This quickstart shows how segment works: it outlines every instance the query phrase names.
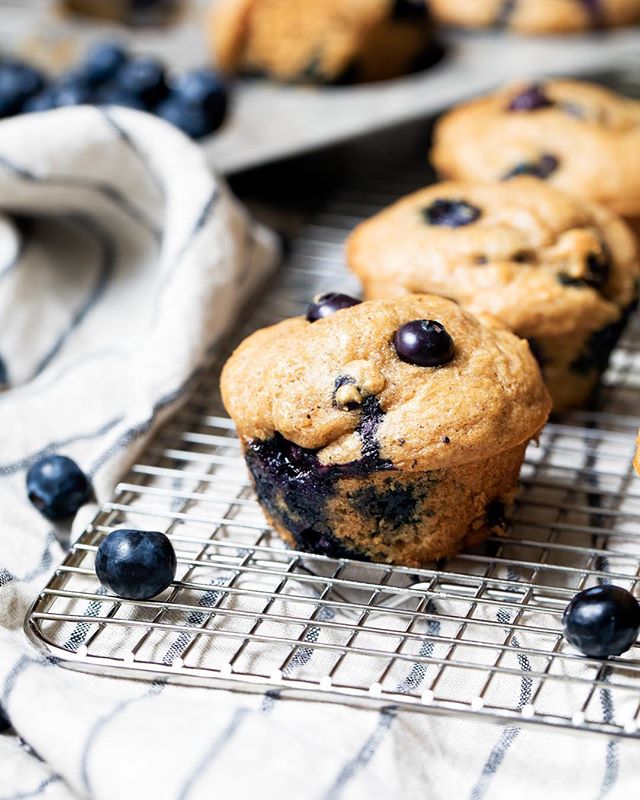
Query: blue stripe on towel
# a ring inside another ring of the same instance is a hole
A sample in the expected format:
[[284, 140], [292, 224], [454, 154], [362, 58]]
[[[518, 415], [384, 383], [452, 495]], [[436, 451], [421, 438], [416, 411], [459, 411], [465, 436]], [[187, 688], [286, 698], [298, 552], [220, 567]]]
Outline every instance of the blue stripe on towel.
[[323, 800], [337, 800], [347, 785], [355, 776], [361, 770], [369, 764], [388, 733], [398, 713], [396, 708], [390, 707], [382, 709], [378, 717], [377, 723], [373, 731], [361, 747], [356, 756], [344, 765], [328, 792], [324, 796]]
[[37, 451], [16, 461], [0, 465], [0, 478], [7, 477], [19, 472], [27, 469], [34, 463], [46, 455], [58, 452], [61, 448], [66, 447], [75, 443], [100, 438], [122, 422], [122, 417], [118, 417], [103, 424], [94, 431], [73, 434], [66, 438], [52, 441]]
[[250, 712], [249, 708], [241, 707], [234, 712], [228, 725], [215, 740], [207, 751], [203, 754], [180, 791], [177, 796], [176, 800], [187, 800], [194, 787], [206, 771], [218, 754], [233, 737], [235, 733]]
[[99, 718], [92, 728], [85, 741], [80, 763], [80, 777], [83, 787], [90, 796], [93, 794], [89, 769], [89, 763], [90, 755], [96, 740], [112, 720], [121, 713], [133, 705], [143, 701], [159, 693], [167, 682], [163, 680], [156, 680], [151, 685], [143, 694], [121, 701]]
[[[521, 732], [521, 728], [513, 725], [504, 727], [497, 742], [492, 749], [484, 765], [480, 777], [470, 792], [470, 800], [482, 800], [485, 796], [490, 784], [504, 760], [509, 750]], [[521, 680], [520, 691], [517, 708], [522, 709], [531, 699], [533, 684], [532, 679], [525, 674], [532, 671], [531, 663], [526, 655], [518, 653], [517, 658], [520, 668], [524, 674]], [[505, 609], [498, 609], [496, 616], [499, 622], [507, 625], [511, 620], [511, 613]], [[509, 568], [507, 577], [511, 581], [518, 581], [518, 575]], [[515, 635], [511, 637], [511, 642], [514, 647], [520, 647], [519, 641]]]
[[137, 145], [129, 133], [119, 121], [112, 114], [114, 107], [104, 106], [97, 106], [96, 109], [110, 128], [127, 148], [131, 150], [138, 159], [144, 166], [152, 183], [158, 191], [160, 196], [164, 197], [164, 188], [146, 155]]
[[0, 796], [0, 800], [28, 800], [44, 793], [48, 788], [51, 785], [62, 780], [60, 776], [53, 774], [42, 781], [39, 785], [32, 790], [23, 791], [10, 795]]
[[[336, 800], [359, 771], [369, 763], [386, 737], [397, 715], [397, 709], [390, 707], [385, 707], [380, 712], [376, 726], [359, 750], [357, 754], [343, 766], [332, 785], [324, 796], [322, 800]], [[411, 691], [416, 691], [425, 679], [429, 665], [421, 662], [415, 662], [409, 672], [396, 688], [397, 693], [407, 693]], [[436, 643], [431, 639], [426, 639], [421, 645], [419, 652], [420, 657], [430, 657], [433, 653]], [[427, 632], [429, 636], [439, 636], [441, 625], [439, 620], [428, 620], [427, 625]], [[427, 606], [427, 611], [438, 613], [435, 604], [431, 599]]]
[[85, 300], [75, 312], [69, 324], [62, 332], [46, 354], [42, 357], [33, 374], [31, 380], [42, 373], [60, 351], [75, 330], [79, 327], [90, 312], [102, 298], [114, 274], [117, 260], [117, 252], [114, 240], [96, 221], [89, 217], [81, 216], [68, 217], [71, 222], [78, 224], [97, 241], [101, 253], [100, 264], [94, 284]]
[[120, 210], [124, 216], [135, 221], [152, 236], [155, 241], [160, 241], [162, 234], [153, 221], [149, 220], [144, 211], [132, 204], [129, 199], [113, 186], [105, 182], [76, 176], [40, 176], [13, 162], [4, 156], [0, 155], [0, 167], [3, 167], [17, 178], [26, 182], [65, 189], [84, 189], [99, 194]]
[[20, 582], [29, 582], [45, 573], [51, 566], [53, 558], [52, 551], [53, 544], [57, 540], [54, 531], [49, 531], [46, 538], [45, 547], [37, 565], [33, 568], [19, 577], [11, 573], [6, 567], [0, 567], [0, 588], [5, 585], [13, 581]]

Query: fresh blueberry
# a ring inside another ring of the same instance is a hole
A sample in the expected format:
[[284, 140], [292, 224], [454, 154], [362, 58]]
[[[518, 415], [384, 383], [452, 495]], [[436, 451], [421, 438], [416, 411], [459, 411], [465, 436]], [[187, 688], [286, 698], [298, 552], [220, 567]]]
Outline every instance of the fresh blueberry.
[[11, 724], [2, 706], [0, 706], [0, 733], [10, 729], [11, 728]]
[[436, 199], [431, 205], [423, 209], [422, 213], [425, 221], [430, 225], [456, 228], [468, 225], [475, 222], [481, 215], [481, 211], [477, 208], [461, 200], [441, 199]]
[[4, 117], [19, 113], [27, 100], [42, 91], [45, 85], [45, 79], [41, 72], [30, 66], [15, 62], [6, 62], [0, 65], [0, 116]]
[[423, 367], [433, 367], [445, 364], [452, 360], [454, 356], [454, 342], [442, 324], [436, 321], [428, 320], [415, 320], [400, 326], [394, 337], [394, 344], [397, 355], [403, 362]]
[[98, 42], [91, 47], [84, 62], [83, 70], [91, 87], [96, 87], [114, 79], [127, 61], [127, 52], [124, 47], [116, 42]]
[[206, 111], [204, 107], [183, 102], [177, 97], [171, 96], [158, 105], [155, 111], [156, 115], [175, 126], [193, 139], [201, 139], [213, 133], [219, 126], [221, 121], [219, 117], [212, 118]]
[[147, 110], [145, 105], [142, 100], [138, 96], [127, 91], [117, 84], [108, 84], [97, 90], [94, 100], [97, 105], [118, 106], [140, 110]]
[[559, 162], [557, 158], [550, 154], [544, 154], [535, 162], [523, 162], [517, 165], [504, 176], [504, 180], [523, 175], [528, 175], [542, 179], [545, 179], [555, 172], [559, 166]]
[[151, 57], [136, 57], [127, 62], [118, 74], [117, 81], [124, 90], [139, 97], [146, 106], [150, 108], [156, 105], [168, 95], [168, 89], [164, 67], [158, 60]]
[[623, 588], [611, 585], [600, 585], [580, 592], [574, 596], [564, 611], [563, 620], [565, 635], [569, 642], [584, 654], [594, 658], [605, 658], [619, 655], [627, 651], [636, 640], [640, 631], [640, 606], [634, 596]]
[[228, 101], [226, 88], [219, 76], [214, 70], [203, 68], [188, 72], [179, 77], [173, 89], [172, 96], [187, 105], [202, 108], [207, 115], [212, 126], [219, 127], [225, 117]]
[[57, 107], [56, 94], [52, 88], [48, 88], [26, 101], [21, 112], [26, 113], [39, 112], [51, 110]]
[[172, 543], [164, 533], [126, 529], [119, 529], [110, 533], [99, 546], [96, 555], [95, 566], [97, 577], [105, 587], [120, 597], [139, 600], [154, 597], [166, 589], [175, 577], [177, 566], [176, 556]]
[[309, 304], [306, 313], [306, 319], [310, 322], [314, 322], [320, 319], [331, 315], [337, 311], [356, 305], [360, 304], [362, 301], [345, 294], [329, 292], [315, 298], [313, 302]]
[[553, 102], [545, 95], [543, 86], [539, 84], [532, 84], [524, 90], [511, 101], [508, 107], [509, 112], [528, 112], [552, 106]]
[[28, 471], [26, 480], [28, 496], [33, 505], [46, 517], [51, 520], [59, 520], [71, 517], [91, 498], [92, 490], [89, 480], [84, 473], [72, 459], [58, 454], [44, 457], [31, 466]]
[[81, 71], [73, 70], [61, 76], [51, 88], [53, 94], [53, 98], [56, 108], [89, 104], [93, 101], [93, 93], [85, 75]]

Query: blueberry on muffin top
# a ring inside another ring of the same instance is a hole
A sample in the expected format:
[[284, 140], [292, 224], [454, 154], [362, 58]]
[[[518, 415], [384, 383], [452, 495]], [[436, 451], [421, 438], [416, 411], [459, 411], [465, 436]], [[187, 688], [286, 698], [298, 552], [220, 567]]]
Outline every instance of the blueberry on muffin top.
[[550, 80], [542, 84], [518, 84], [461, 105], [444, 116], [436, 127], [432, 159], [440, 174], [451, 179], [495, 181], [514, 174], [535, 174], [585, 199], [599, 202], [624, 216], [640, 216], [640, 101], [627, 98], [599, 85], [569, 80]]
[[315, 451], [321, 465], [355, 464], [366, 456], [367, 442], [376, 448], [376, 463], [385, 463], [389, 469], [435, 469], [495, 455], [531, 438], [542, 428], [550, 409], [550, 400], [529, 347], [490, 316], [475, 318], [448, 299], [427, 295], [414, 295], [386, 301], [376, 300], [356, 304], [313, 322], [299, 316], [256, 332], [241, 344], [224, 367], [221, 382], [224, 403], [244, 441], [268, 441], [278, 435], [298, 446]]
[[[616, 321], [635, 300], [640, 269], [635, 238], [627, 225], [614, 214], [598, 206], [581, 202], [578, 198], [531, 177], [517, 177], [507, 182], [492, 184], [453, 182], [437, 184], [409, 195], [356, 228], [348, 243], [348, 263], [364, 284], [366, 297], [381, 297], [431, 291], [454, 299], [472, 310], [493, 313], [522, 337], [587, 335]], [[425, 210], [460, 202], [477, 210], [475, 222], [462, 226], [434, 226], [425, 221]]]

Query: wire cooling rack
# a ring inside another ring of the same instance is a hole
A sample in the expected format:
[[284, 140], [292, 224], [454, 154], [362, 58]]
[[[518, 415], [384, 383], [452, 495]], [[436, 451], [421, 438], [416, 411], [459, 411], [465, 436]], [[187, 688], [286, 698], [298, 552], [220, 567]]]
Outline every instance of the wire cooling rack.
[[[275, 691], [286, 697], [394, 706], [410, 710], [552, 726], [640, 739], [640, 645], [620, 657], [603, 662], [584, 658], [561, 637], [561, 613], [574, 592], [599, 582], [610, 582], [634, 590], [640, 578], [640, 485], [631, 468], [637, 420], [640, 330], [634, 319], [604, 379], [599, 411], [578, 412], [547, 426], [538, 445], [529, 447], [521, 478], [522, 487], [507, 538], [491, 537], [483, 546], [421, 570], [306, 555], [288, 550], [267, 526], [253, 495], [231, 422], [222, 410], [217, 389], [218, 363], [185, 409], [165, 428], [115, 491], [39, 596], [26, 620], [26, 632], [41, 650], [60, 659], [63, 665], [93, 672], [246, 690]], [[393, 137], [395, 154], [352, 158], [344, 152], [284, 171], [261, 175], [260, 186], [270, 186], [270, 205], [311, 206], [311, 212], [293, 237], [286, 262], [267, 293], [240, 327], [235, 342], [253, 329], [301, 311], [316, 291], [355, 288], [342, 265], [342, 241], [354, 224], [405, 192], [425, 183], [429, 177], [423, 156], [412, 162], [400, 138]], [[109, 531], [122, 526], [165, 531], [172, 539], [180, 560], [177, 581], [159, 597], [142, 603], [107, 596], [94, 575], [95, 548]], [[327, 194], [320, 177], [333, 173]]]

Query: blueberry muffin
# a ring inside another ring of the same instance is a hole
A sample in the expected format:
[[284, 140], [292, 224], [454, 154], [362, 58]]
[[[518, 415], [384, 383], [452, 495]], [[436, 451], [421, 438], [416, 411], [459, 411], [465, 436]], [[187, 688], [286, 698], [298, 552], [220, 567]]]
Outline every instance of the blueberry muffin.
[[640, 21], [640, 0], [429, 0], [434, 18], [442, 23], [474, 28], [498, 27], [526, 34], [555, 34], [601, 27], [628, 25]]
[[328, 294], [311, 304], [305, 317], [292, 318], [253, 334], [235, 351], [224, 368], [221, 381], [224, 404], [235, 423], [260, 503], [273, 526], [291, 546], [314, 553], [414, 566], [458, 552], [465, 544], [478, 542], [491, 531], [501, 531], [505, 507], [512, 501], [527, 442], [536, 437], [547, 418], [552, 405], [529, 347], [490, 316], [475, 318], [448, 299], [427, 295], [411, 295], [395, 299], [360, 302], [344, 295]]
[[287, 0], [219, 0], [211, 15], [210, 35], [218, 67], [227, 74], [260, 74], [285, 82], [333, 84], [372, 81], [396, 77], [427, 65], [438, 57], [438, 50], [433, 41], [432, 28], [425, 0]]
[[640, 217], [640, 102], [625, 98], [603, 87], [578, 81], [551, 80], [545, 83], [513, 86], [462, 105], [443, 117], [436, 127], [432, 159], [440, 174], [447, 179], [481, 181], [503, 181], [522, 174], [532, 175], [572, 192], [586, 200], [598, 202], [627, 218]]
[[487, 184], [455, 182], [436, 184], [406, 197], [358, 227], [348, 240], [347, 255], [349, 264], [363, 282], [366, 298], [384, 298], [411, 293], [434, 292], [454, 299], [472, 311], [493, 313], [518, 335], [529, 340], [532, 351], [540, 363], [556, 410], [583, 405], [593, 390], [635, 301], [640, 270], [635, 237], [624, 221], [599, 205], [583, 203], [575, 197], [532, 177], [520, 177], [503, 183]]

